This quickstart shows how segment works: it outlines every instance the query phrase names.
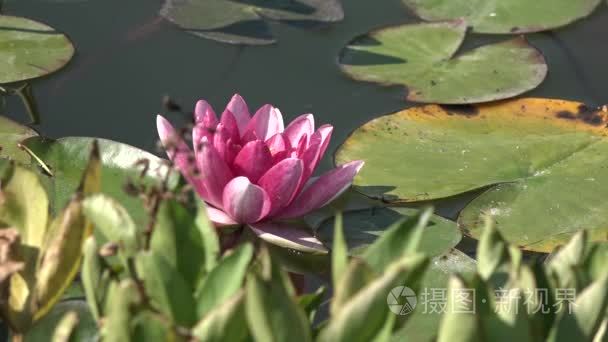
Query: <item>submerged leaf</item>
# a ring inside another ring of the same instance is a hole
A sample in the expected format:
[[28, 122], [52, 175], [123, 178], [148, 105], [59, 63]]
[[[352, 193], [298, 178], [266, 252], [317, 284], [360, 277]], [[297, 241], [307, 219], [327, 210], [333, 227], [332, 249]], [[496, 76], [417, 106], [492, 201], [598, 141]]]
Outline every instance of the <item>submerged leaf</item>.
[[270, 0], [235, 1], [227, 0], [166, 0], [160, 14], [187, 32], [203, 37], [233, 44], [248, 44], [252, 45], [269, 44], [276, 42], [265, 21], [272, 20], [286, 22], [305, 22], [309, 23], [334, 22], [342, 20], [344, 14], [339, 0], [300, 0], [296, 1]]

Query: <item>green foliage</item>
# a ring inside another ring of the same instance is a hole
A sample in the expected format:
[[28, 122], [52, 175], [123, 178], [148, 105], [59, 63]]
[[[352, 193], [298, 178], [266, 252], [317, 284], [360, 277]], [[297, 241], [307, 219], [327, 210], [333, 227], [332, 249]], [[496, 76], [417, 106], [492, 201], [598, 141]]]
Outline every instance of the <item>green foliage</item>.
[[[602, 334], [600, 327], [606, 319], [608, 304], [608, 270], [597, 273], [588, 266], [600, 262], [608, 262], [605, 254], [589, 252], [602, 245], [589, 243], [586, 231], [580, 232], [545, 264], [528, 265], [521, 263], [518, 256], [491, 224], [486, 224], [478, 252], [478, 275], [466, 277], [452, 276], [448, 292], [453, 296], [448, 298], [448, 307], [442, 321], [438, 341], [591, 341]], [[475, 294], [470, 302], [454, 294], [475, 288]]]

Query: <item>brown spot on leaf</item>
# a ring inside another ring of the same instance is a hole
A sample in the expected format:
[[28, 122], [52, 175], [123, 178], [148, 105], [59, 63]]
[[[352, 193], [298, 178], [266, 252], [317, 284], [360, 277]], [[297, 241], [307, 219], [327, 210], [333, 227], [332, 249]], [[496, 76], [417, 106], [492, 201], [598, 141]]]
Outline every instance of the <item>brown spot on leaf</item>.
[[559, 118], [563, 119], [574, 120], [576, 119], [576, 115], [573, 113], [569, 111], [560, 111], [556, 113], [556, 117]]
[[603, 114], [600, 109], [594, 109], [587, 106], [583, 104], [578, 106], [576, 114], [570, 111], [561, 111], [557, 112], [555, 116], [558, 118], [570, 120], [577, 120], [581, 121], [590, 125], [597, 126], [601, 125], [605, 122], [605, 118]]

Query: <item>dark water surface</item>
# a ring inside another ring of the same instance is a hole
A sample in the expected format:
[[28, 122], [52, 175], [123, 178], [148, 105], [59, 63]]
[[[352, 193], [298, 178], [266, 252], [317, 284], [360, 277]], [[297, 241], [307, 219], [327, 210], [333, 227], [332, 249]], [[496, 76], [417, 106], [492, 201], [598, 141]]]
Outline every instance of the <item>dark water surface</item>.
[[[47, 23], [68, 35], [76, 46], [77, 54], [65, 69], [49, 77], [33, 82], [42, 116], [40, 132], [51, 137], [72, 136], [94, 136], [113, 139], [153, 151], [156, 137], [154, 116], [161, 110], [161, 97], [168, 93], [189, 110], [199, 98], [207, 99], [219, 112], [234, 92], [240, 92], [253, 108], [268, 102], [278, 106], [289, 120], [304, 112], [313, 112], [318, 123], [332, 123], [335, 127], [332, 150], [356, 127], [373, 118], [411, 105], [402, 100], [404, 92], [400, 87], [383, 88], [372, 84], [352, 81], [340, 72], [336, 63], [338, 52], [351, 38], [378, 27], [415, 21], [398, 0], [344, 0], [345, 20], [325, 29], [307, 30], [277, 23], [272, 24], [272, 29], [278, 39], [278, 44], [264, 47], [242, 47], [223, 44], [189, 35], [158, 17], [161, 0], [7, 0], [4, 9], [5, 14], [29, 17]], [[526, 95], [578, 100], [593, 105], [608, 104], [608, 6], [604, 3], [589, 18], [554, 32], [529, 35], [529, 40], [545, 54], [549, 65], [549, 76], [541, 86]], [[509, 37], [468, 35], [464, 49]], [[11, 116], [23, 122], [27, 118], [16, 100], [10, 102]], [[330, 166], [327, 157], [323, 168]]]

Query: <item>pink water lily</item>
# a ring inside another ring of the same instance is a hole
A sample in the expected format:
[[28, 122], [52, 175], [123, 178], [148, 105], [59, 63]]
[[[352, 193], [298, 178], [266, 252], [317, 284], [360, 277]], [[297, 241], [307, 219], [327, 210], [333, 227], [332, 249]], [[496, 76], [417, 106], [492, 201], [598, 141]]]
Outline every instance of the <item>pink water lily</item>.
[[327, 149], [333, 128], [330, 124], [321, 126], [315, 131], [313, 114], [303, 114], [284, 127], [282, 112], [270, 105], [263, 105], [252, 117], [243, 98], [236, 93], [232, 98], [219, 119], [210, 105], [204, 99], [197, 102], [194, 114], [194, 126], [192, 132], [193, 150], [189, 147], [168, 121], [162, 115], [157, 117], [158, 133], [169, 157], [198, 194], [208, 205], [208, 217], [218, 226], [245, 224], [259, 237], [271, 243], [304, 251], [327, 251], [322, 243], [308, 232], [290, 227], [284, 220], [300, 217], [331, 202], [351, 185], [353, 179], [363, 165], [363, 161], [354, 161], [340, 166], [316, 178], [311, 177]]

